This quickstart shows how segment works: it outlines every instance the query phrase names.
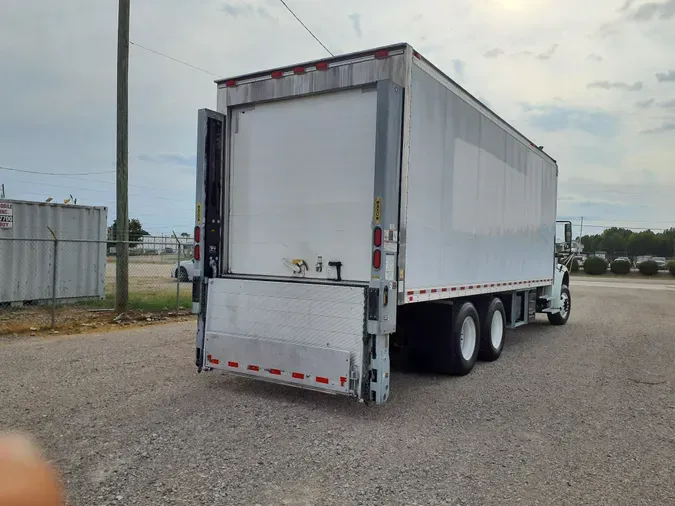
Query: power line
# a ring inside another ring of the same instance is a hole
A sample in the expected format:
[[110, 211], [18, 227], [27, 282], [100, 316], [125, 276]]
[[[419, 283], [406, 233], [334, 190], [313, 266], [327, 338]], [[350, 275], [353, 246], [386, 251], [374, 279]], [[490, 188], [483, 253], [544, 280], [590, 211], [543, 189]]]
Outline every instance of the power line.
[[85, 173], [60, 173], [42, 172], [19, 169], [2, 166], [0, 166], [0, 169], [10, 171], [24, 173], [40, 175], [63, 176], [69, 176], [73, 175], [78, 176], [97, 175], [102, 174], [115, 173], [114, 170], [95, 172]]
[[[89, 183], [97, 183], [110, 185], [114, 185], [117, 183], [114, 181], [109, 181], [95, 180], [82, 177], [74, 177], [69, 175], [67, 176], [59, 174], [34, 173], [41, 176], [47, 175], [58, 176], [64, 179], [70, 179], [80, 181], [85, 181]], [[135, 184], [129, 184], [129, 187], [133, 188], [144, 189], [149, 190], [154, 192], [161, 188], [156, 187], [146, 186]], [[14, 181], [23, 183], [32, 184], [42, 184], [40, 183], [30, 182], [26, 181], [16, 180]], [[86, 190], [83, 188], [71, 187], [74, 189]], [[45, 185], [48, 184], [52, 186], [57, 186], [50, 183], [44, 183]], [[116, 171], [111, 171], [111, 174], [115, 172]], [[29, 172], [29, 174], [33, 174], [33, 172]], [[90, 190], [93, 191], [100, 191], [98, 190]]]
[[133, 41], [129, 41], [131, 45], [133, 45], [142, 49], [160, 56], [178, 63], [202, 72], [208, 74], [217, 78], [221, 78], [222, 76], [209, 71], [191, 64], [168, 55], [155, 50], [134, 42]]
[[286, 3], [284, 0], [279, 0], [283, 5], [295, 18], [305, 29], [331, 56], [335, 56], [321, 41], [303, 22], [293, 11]]
[[[55, 188], [62, 188], [71, 191], [78, 190], [84, 192], [94, 192], [111, 194], [110, 190], [87, 188], [69, 185], [63, 185], [39, 182], [38, 183], [19, 180], [15, 180], [15, 182], [49, 187], [50, 189]], [[130, 193], [129, 195], [133, 197], [143, 197], [144, 199], [168, 201], [171, 202], [176, 203], [177, 199], [173, 198], [154, 195], [150, 195], [138, 193]], [[158, 188], [140, 187], [141, 188], [146, 188], [153, 191], [157, 191]], [[115, 201], [101, 200], [99, 202], [115, 203]], [[114, 182], [105, 184], [115, 184]], [[128, 185], [132, 187], [137, 187], [133, 185]], [[17, 193], [26, 193], [20, 191]], [[44, 192], [47, 194], [51, 192]]]

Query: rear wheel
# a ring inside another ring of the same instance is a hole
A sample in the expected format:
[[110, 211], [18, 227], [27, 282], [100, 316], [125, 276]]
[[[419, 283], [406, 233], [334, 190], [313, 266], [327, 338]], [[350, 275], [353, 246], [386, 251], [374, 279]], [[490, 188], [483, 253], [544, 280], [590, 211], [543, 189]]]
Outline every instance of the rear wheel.
[[561, 289], [560, 298], [560, 303], [561, 307], [560, 312], [556, 313], [549, 313], [547, 314], [549, 322], [553, 325], [565, 325], [569, 318], [571, 310], [571, 294], [569, 288], [564, 284]]
[[477, 359], [480, 343], [480, 322], [478, 313], [472, 302], [464, 302], [457, 310], [454, 316], [449, 335], [444, 336], [446, 343], [446, 351], [444, 359], [446, 363], [445, 372], [456, 375], [467, 375], [473, 368]]
[[189, 281], [187, 271], [185, 267], [180, 267], [179, 271], [175, 273], [175, 277], [179, 279], [180, 282], [185, 282]]
[[481, 331], [481, 338], [478, 358], [487, 361], [494, 361], [498, 359], [502, 352], [504, 344], [505, 324], [505, 312], [503, 304], [499, 298], [493, 298], [485, 302], [480, 311]]

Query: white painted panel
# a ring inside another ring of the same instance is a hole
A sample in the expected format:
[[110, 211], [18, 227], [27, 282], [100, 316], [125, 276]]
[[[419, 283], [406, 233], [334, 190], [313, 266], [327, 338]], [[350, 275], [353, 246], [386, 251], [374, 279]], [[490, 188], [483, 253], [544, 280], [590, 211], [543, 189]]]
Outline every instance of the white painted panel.
[[[342, 261], [342, 280], [367, 281], [370, 277], [371, 233], [374, 180], [376, 93], [372, 90], [366, 92], [357, 89], [257, 105], [252, 110], [236, 110], [233, 119], [231, 166], [230, 249], [230, 269], [231, 273], [282, 276], [294, 275], [283, 260], [304, 259], [310, 268], [304, 277], [335, 280], [336, 272], [328, 268], [328, 261]], [[318, 273], [315, 268], [319, 255], [323, 261], [323, 269]]]
[[556, 166], [489, 119], [443, 84], [415, 65], [412, 80], [412, 105], [407, 214], [406, 269], [406, 290], [412, 290], [446, 286], [552, 278], [555, 225]]

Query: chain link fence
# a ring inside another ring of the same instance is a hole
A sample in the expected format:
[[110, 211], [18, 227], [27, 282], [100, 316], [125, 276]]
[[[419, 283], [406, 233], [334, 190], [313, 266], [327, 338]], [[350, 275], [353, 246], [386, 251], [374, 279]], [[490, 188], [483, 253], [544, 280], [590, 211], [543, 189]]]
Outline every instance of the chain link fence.
[[84, 240], [36, 239], [0, 238], [0, 336], [29, 332], [34, 333], [46, 330], [76, 331], [77, 327], [96, 326], [105, 322], [150, 321], [188, 313], [191, 307], [193, 266], [193, 240], [189, 237], [174, 236], [158, 238], [145, 237], [138, 241], [129, 241], [128, 288], [127, 312], [122, 315], [115, 314], [117, 257], [115, 242]]

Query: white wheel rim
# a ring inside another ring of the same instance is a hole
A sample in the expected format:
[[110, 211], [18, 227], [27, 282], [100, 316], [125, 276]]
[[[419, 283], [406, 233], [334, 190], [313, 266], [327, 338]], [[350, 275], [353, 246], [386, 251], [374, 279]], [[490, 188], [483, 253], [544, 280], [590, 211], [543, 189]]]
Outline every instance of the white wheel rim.
[[570, 303], [569, 296], [566, 292], [562, 292], [561, 295], [561, 306], [560, 313], [563, 318], [566, 318], [569, 312], [569, 305]]
[[475, 350], [477, 333], [476, 329], [476, 325], [472, 317], [468, 316], [463, 320], [460, 337], [460, 345], [462, 357], [467, 361], [472, 358]]
[[495, 311], [493, 314], [491, 324], [491, 342], [494, 349], [498, 350], [501, 345], [503, 337], [504, 329], [504, 325], [502, 313], [499, 311]]

